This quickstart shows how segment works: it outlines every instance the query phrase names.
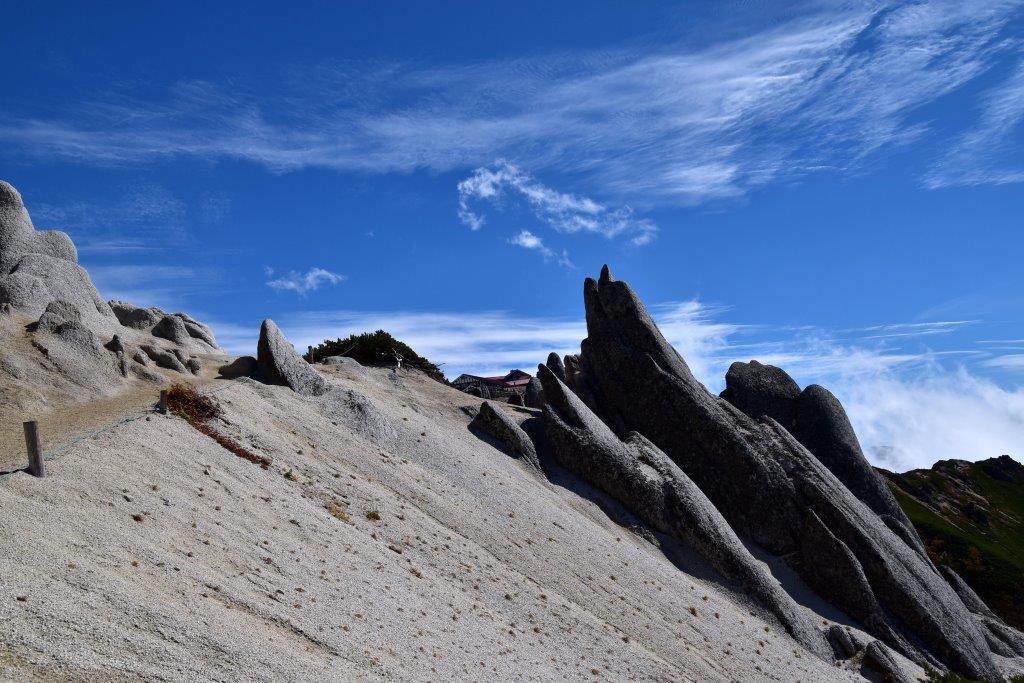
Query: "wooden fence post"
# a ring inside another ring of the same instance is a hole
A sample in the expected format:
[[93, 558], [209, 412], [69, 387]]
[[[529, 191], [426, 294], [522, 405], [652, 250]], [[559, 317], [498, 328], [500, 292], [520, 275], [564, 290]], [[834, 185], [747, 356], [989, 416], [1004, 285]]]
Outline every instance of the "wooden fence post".
[[312, 346], [308, 346], [309, 363], [314, 365], [315, 361], [313, 352], [313, 348]]
[[24, 431], [28, 456], [28, 470], [31, 475], [41, 478], [45, 476], [45, 470], [42, 451], [40, 445], [37, 422], [33, 420], [24, 422]]
[[159, 405], [158, 409], [160, 413], [166, 415], [168, 412], [167, 404], [167, 400], [168, 390], [161, 390], [160, 394]]

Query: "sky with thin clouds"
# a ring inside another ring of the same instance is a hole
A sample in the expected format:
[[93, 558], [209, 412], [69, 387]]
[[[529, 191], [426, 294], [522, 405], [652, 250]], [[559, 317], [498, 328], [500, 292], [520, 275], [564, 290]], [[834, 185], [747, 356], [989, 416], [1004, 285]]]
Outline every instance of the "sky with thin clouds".
[[459, 3], [280, 4], [108, 3], [85, 12], [23, 3], [6, 9], [5, 96], [0, 102], [0, 175], [20, 189], [38, 227], [67, 230], [104, 296], [193, 314], [212, 323], [227, 349], [252, 352], [261, 319], [272, 316], [299, 347], [355, 332], [386, 328], [454, 374], [529, 369], [552, 351], [574, 353], [585, 333], [580, 283], [605, 264], [634, 286], [701, 380], [716, 392], [731, 361], [755, 358], [787, 368], [801, 384], [824, 383], [843, 399], [873, 462], [896, 469], [928, 465], [938, 458], [1024, 457], [1024, 236], [1024, 0], [921, 0], [904, 2]]

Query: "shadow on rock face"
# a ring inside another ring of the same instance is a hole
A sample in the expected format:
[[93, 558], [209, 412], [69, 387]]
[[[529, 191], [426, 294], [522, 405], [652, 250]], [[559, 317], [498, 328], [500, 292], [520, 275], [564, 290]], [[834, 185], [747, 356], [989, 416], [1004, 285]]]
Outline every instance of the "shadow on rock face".
[[[588, 336], [581, 344], [582, 353], [564, 364], [569, 388], [548, 367], [539, 370], [547, 403], [545, 414], [547, 446], [561, 464], [621, 501], [645, 522], [698, 548], [710, 564], [772, 610], [805, 647], [821, 656], [823, 636], [809, 627], [791, 599], [754, 568], [735, 534], [751, 539], [771, 554], [788, 557], [801, 577], [822, 597], [892, 648], [919, 664], [937, 663], [983, 681], [999, 679], [992, 650], [974, 615], [921, 551], [920, 544], [888, 489], [866, 462], [842, 408], [831, 394], [815, 385], [802, 391], [781, 369], [755, 364], [733, 366], [726, 398], [710, 395], [663, 336], [630, 286], [613, 278], [606, 266], [598, 280], [586, 279], [584, 290]], [[880, 668], [888, 651], [879, 644], [873, 651]]]

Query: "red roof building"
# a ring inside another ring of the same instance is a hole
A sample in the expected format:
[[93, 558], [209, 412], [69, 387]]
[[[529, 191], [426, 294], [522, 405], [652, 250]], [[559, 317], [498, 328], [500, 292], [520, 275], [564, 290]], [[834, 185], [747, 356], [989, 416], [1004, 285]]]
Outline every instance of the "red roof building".
[[518, 369], [514, 369], [504, 376], [497, 376], [487, 377], [463, 374], [458, 377], [451, 383], [457, 388], [463, 391], [486, 386], [490, 390], [495, 390], [499, 393], [508, 393], [513, 392], [520, 393], [524, 391], [532, 376], [525, 372]]

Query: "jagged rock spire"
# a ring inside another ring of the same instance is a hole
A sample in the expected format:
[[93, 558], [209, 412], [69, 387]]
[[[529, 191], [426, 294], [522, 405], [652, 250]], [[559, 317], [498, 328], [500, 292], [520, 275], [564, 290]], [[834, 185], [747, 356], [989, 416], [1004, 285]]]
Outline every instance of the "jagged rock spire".
[[[960, 598], [913, 543], [912, 537], [894, 531], [890, 524], [866, 504], [787, 429], [769, 416], [755, 421], [727, 401], [709, 393], [693, 376], [684, 360], [663, 337], [640, 300], [625, 282], [614, 280], [606, 267], [598, 280], [586, 279], [584, 289], [588, 336], [581, 344], [580, 369], [574, 381], [590, 394], [587, 403], [623, 439], [631, 430], [642, 434], [669, 457], [699, 488], [739, 535], [749, 537], [776, 555], [803, 557], [796, 568], [824, 598], [849, 614], [859, 614], [867, 631], [919, 663], [940, 662], [965, 676], [994, 681], [1000, 678], [991, 651], [977, 623]], [[818, 415], [831, 419], [830, 428], [810, 427], [809, 435], [819, 435], [832, 448], [844, 438], [835, 411], [818, 407]], [[809, 548], [832, 548], [833, 572], [826, 576], [819, 572]], [[861, 585], [860, 591], [849, 591], [851, 581]], [[822, 399], [816, 389], [809, 398]]]

